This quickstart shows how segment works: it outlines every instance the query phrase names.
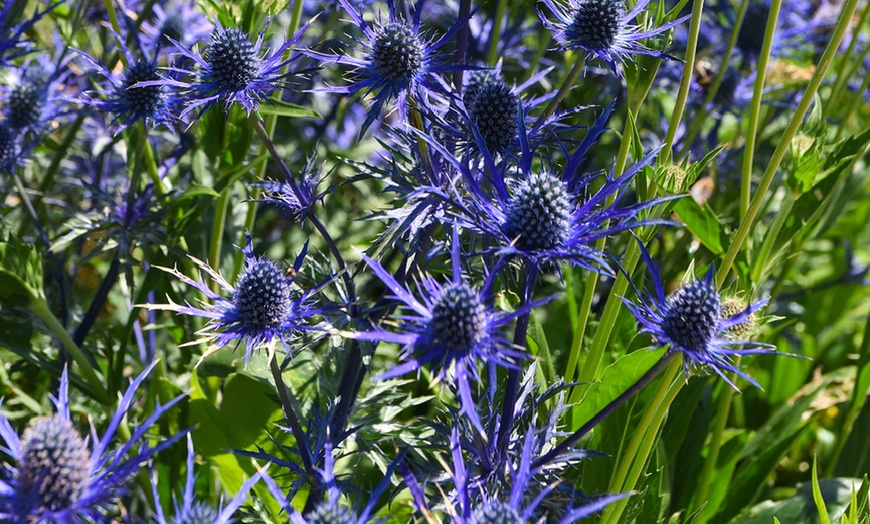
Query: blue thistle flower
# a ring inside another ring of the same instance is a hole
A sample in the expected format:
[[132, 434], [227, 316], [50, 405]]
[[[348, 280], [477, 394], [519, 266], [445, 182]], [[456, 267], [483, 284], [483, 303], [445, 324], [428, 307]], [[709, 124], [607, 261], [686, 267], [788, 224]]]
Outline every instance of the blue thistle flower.
[[164, 7], [157, 3], [152, 7], [153, 15], [153, 20], [143, 22], [141, 28], [143, 34], [147, 36], [143, 43], [156, 55], [167, 49], [173, 48], [172, 41], [177, 42], [188, 48], [199, 42], [212, 32], [213, 26], [197, 7], [194, 0], [186, 0]]
[[711, 265], [704, 278], [685, 283], [677, 291], [666, 297], [659, 270], [642, 244], [642, 255], [652, 275], [654, 292], [643, 294], [635, 289], [639, 298], [638, 302], [622, 299], [642, 327], [640, 332], [652, 334], [656, 348], [669, 346], [669, 352], [682, 352], [687, 375], [692, 366], [711, 371], [723, 379], [732, 387], [738, 389], [725, 373], [731, 372], [760, 388], [759, 384], [750, 376], [739, 369], [733, 362], [734, 356], [760, 354], [785, 354], [777, 352], [772, 345], [745, 340], [735, 340], [733, 328], [748, 322], [752, 316], [767, 304], [768, 299], [749, 304], [739, 312], [726, 317], [723, 313], [721, 296], [715, 286], [714, 269]]
[[269, 25], [269, 19], [255, 42], [239, 28], [225, 28], [217, 20], [209, 42], [201, 54], [190, 49], [176, 40], [171, 40], [183, 57], [190, 59], [189, 65], [181, 64], [172, 69], [173, 73], [193, 78], [189, 81], [178, 80], [167, 76], [162, 81], [145, 83], [141, 85], [168, 85], [180, 89], [185, 107], [181, 113], [181, 117], [198, 108], [200, 114], [219, 101], [223, 101], [226, 109], [237, 102], [249, 113], [256, 108], [263, 99], [286, 84], [286, 78], [306, 72], [302, 69], [285, 71], [287, 66], [303, 56], [297, 53], [285, 59], [284, 54], [296, 43], [315, 19], [311, 19], [289, 39], [275, 50], [268, 50], [264, 44], [265, 33]]
[[[518, 462], [507, 466], [511, 486], [492, 485], [472, 474], [475, 465], [465, 463], [458, 429], [454, 426], [450, 439], [450, 449], [454, 465], [449, 473], [454, 487], [448, 507], [453, 508], [452, 521], [457, 524], [527, 524], [540, 521], [535, 518], [540, 505], [553, 490], [556, 484], [541, 485], [533, 480], [540, 471], [532, 466], [534, 435], [534, 421], [529, 428], [521, 450]], [[579, 507], [568, 506], [556, 522], [560, 524], [570, 524], [598, 512], [611, 503], [629, 496], [629, 494], [621, 494], [600, 497]], [[402, 464], [401, 471], [418, 510], [426, 514], [430, 512], [425, 493], [408, 467]], [[510, 493], [505, 501], [502, 497], [504, 492]]]
[[260, 475], [256, 474], [244, 482], [239, 490], [225, 506], [216, 508], [211, 504], [197, 500], [194, 493], [196, 477], [194, 473], [194, 463], [195, 455], [192, 438], [188, 433], [187, 438], [188, 454], [185, 488], [183, 492], [181, 501], [174, 501], [174, 516], [168, 520], [162, 508], [158, 491], [158, 481], [156, 474], [152, 474], [152, 489], [155, 505], [156, 520], [158, 524], [228, 524], [233, 522], [232, 516], [244, 502], [251, 488], [259, 481]]
[[291, 524], [368, 524], [375, 510], [375, 506], [381, 496], [390, 484], [393, 473], [405, 455], [402, 451], [397, 457], [387, 468], [382, 479], [374, 489], [370, 492], [368, 501], [362, 509], [353, 510], [343, 506], [339, 502], [342, 495], [335, 476], [333, 450], [332, 445], [328, 440], [325, 447], [324, 468], [317, 471], [327, 489], [327, 499], [319, 504], [304, 516], [297, 511], [291, 504], [292, 497], [287, 497], [281, 489], [264, 469], [259, 471], [268, 488], [270, 493], [286, 513]]
[[401, 120], [406, 121], [409, 95], [422, 106], [428, 105], [426, 93], [431, 92], [448, 95], [448, 90], [440, 74], [468, 69], [465, 65], [451, 63], [440, 56], [439, 50], [467, 20], [460, 20], [440, 38], [434, 41], [427, 39], [421, 30], [422, 2], [416, 5], [410, 25], [398, 15], [394, 0], [387, 0], [389, 16], [388, 23], [378, 23], [374, 28], [365, 22], [361, 13], [347, 0], [338, 1], [368, 41], [364, 58], [355, 58], [306, 50], [305, 54], [325, 63], [336, 63], [351, 66], [355, 80], [347, 86], [329, 86], [324, 91], [342, 94], [354, 94], [361, 91], [373, 95], [373, 101], [360, 132], [361, 137], [389, 102], [395, 100]]
[[633, 55], [646, 55], [664, 59], [677, 59], [663, 51], [650, 49], [643, 45], [641, 41], [659, 36], [688, 19], [689, 15], [646, 31], [631, 23], [647, 6], [650, 0], [639, 0], [632, 10], [627, 10], [623, 0], [570, 0], [567, 6], [563, 5], [556, 0], [542, 0], [548, 9], [557, 18], [555, 22], [549, 20], [545, 14], [538, 10], [539, 16], [544, 24], [554, 35], [561, 48], [567, 50], [581, 49], [606, 63], [615, 75], [620, 75], [617, 64], [633, 60]]
[[[462, 173], [468, 189], [467, 194], [443, 191], [437, 188], [421, 188], [420, 192], [438, 194], [451, 204], [458, 224], [486, 235], [490, 241], [486, 252], [497, 252], [502, 255], [523, 257], [539, 268], [559, 260], [567, 260], [580, 267], [594, 271], [608, 267], [606, 255], [593, 249], [594, 241], [617, 233], [646, 225], [671, 223], [666, 221], [654, 221], [636, 218], [640, 212], [669, 199], [656, 199], [623, 207], [618, 206], [618, 197], [610, 207], [602, 205], [608, 197], [621, 195], [634, 177], [656, 157], [657, 150], [647, 155], [617, 178], [609, 176], [597, 192], [586, 199], [587, 187], [596, 175], [580, 175], [578, 171], [587, 151], [604, 131], [606, 122], [613, 108], [612, 102], [604, 110], [573, 154], [567, 154], [566, 164], [561, 175], [549, 170], [532, 172], [533, 153], [528, 141], [523, 115], [519, 114], [518, 128], [522, 147], [519, 178], [504, 162], [498, 166], [485, 147], [481, 147], [486, 168], [492, 174], [493, 196], [482, 187], [480, 182], [485, 176], [454, 157], [453, 162]], [[446, 156], [451, 154], [431, 138], [429, 144]]]
[[452, 368], [462, 410], [480, 431], [484, 431], [477, 413], [470, 383], [479, 381], [478, 363], [482, 360], [490, 364], [507, 368], [516, 368], [526, 354], [513, 348], [512, 342], [505, 336], [504, 330], [513, 320], [550, 300], [545, 299], [523, 305], [512, 313], [497, 312], [492, 304], [491, 290], [501, 264], [487, 275], [482, 287], [478, 289], [466, 283], [461, 270], [458, 233], [454, 228], [452, 252], [452, 280], [443, 284], [426, 275], [422, 276], [417, 287], [419, 298], [399, 282], [375, 260], [363, 255], [369, 266], [399, 302], [408, 312], [398, 317], [398, 331], [387, 331], [380, 328], [348, 334], [358, 339], [387, 342], [403, 345], [402, 363], [374, 378], [380, 380], [397, 377], [431, 364], [437, 371], [438, 377], [444, 380]]
[[264, 180], [251, 184], [252, 187], [257, 187], [264, 190], [263, 196], [257, 201], [275, 205], [289, 213], [292, 219], [302, 223], [308, 214], [311, 207], [325, 196], [325, 192], [317, 192], [318, 185], [327, 177], [322, 174], [322, 166], [316, 166], [316, 156], [308, 158], [305, 166], [299, 174], [299, 180], [292, 179], [284, 181]]
[[315, 307], [313, 295], [318, 289], [297, 290], [294, 284], [307, 252], [307, 242], [294, 262], [292, 276], [272, 260], [254, 255], [251, 235], [247, 234], [246, 247], [242, 249], [246, 264], [233, 287], [219, 273], [200, 260], [190, 257], [199, 268], [213, 279], [230, 297], [225, 297], [213, 291], [202, 281], [193, 280], [174, 269], [155, 266], [173, 275], [204, 294], [208, 300], [198, 307], [187, 304], [146, 304], [144, 307], [206, 318], [210, 320], [205, 328], [197, 333], [201, 338], [194, 343], [209, 342], [212, 346], [202, 358], [236, 341], [246, 343], [245, 358], [246, 365], [254, 349], [267, 345], [278, 339], [289, 352], [299, 336], [303, 333], [326, 329], [321, 325], [311, 324], [312, 319], [333, 309], [329, 307]]
[[177, 99], [168, 87], [159, 83], [158, 66], [156, 61], [144, 55], [139, 58], [134, 57], [118, 34], [115, 35], [126, 58], [126, 65], [120, 75], [110, 71], [95, 59], [82, 51], [77, 50], [78, 54], [100, 74], [105, 78], [108, 84], [105, 88], [84, 92], [77, 101], [86, 106], [115, 115], [112, 123], [117, 123], [120, 131], [142, 120], [148, 126], [164, 125], [169, 126], [176, 118], [173, 113]]
[[[0, 518], [5, 522], [88, 522], [106, 520], [105, 511], [116, 497], [124, 491], [124, 485], [157, 453], [173, 444], [183, 436], [184, 432], [165, 438], [157, 446], [149, 447], [143, 438], [160, 416], [182, 399], [181, 395], [162, 406], [158, 403], [149, 417], [137, 427], [133, 427], [131, 436], [119, 448], [112, 447], [118, 428], [134, 402], [138, 388], [153, 368], [154, 363], [133, 380], [121, 399], [118, 408], [112, 416], [107, 429], [100, 439], [94, 430], [89, 442], [78, 433], [70, 418], [68, 390], [69, 386], [68, 371], [64, 369], [57, 398], [51, 397], [57, 409], [56, 413], [33, 420], [21, 436], [15, 432], [7, 419], [0, 414], [0, 436], [6, 444], [0, 449], [16, 462], [15, 466], [8, 465], [0, 469]], [[128, 457], [136, 444], [141, 444], [140, 449]]]

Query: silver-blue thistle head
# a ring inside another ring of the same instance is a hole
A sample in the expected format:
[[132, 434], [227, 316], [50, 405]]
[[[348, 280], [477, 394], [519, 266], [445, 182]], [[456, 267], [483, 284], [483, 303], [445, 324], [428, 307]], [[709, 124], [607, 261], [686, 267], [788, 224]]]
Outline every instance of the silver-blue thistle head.
[[21, 451], [17, 466], [18, 484], [22, 496], [34, 505], [30, 506], [38, 513], [58, 511], [73, 506], [85, 493], [91, 468], [91, 455], [86, 443], [69, 421], [56, 415], [36, 418], [25, 431], [21, 439]]
[[479, 293], [463, 283], [446, 285], [432, 307], [432, 332], [437, 341], [452, 351], [463, 352], [469, 352], [486, 334], [486, 310], [484, 305], [481, 301]]
[[211, 505], [201, 502], [193, 502], [188, 509], [173, 519], [173, 524], [212, 524], [219, 521], [217, 512]]
[[255, 259], [242, 273], [237, 280], [233, 300], [242, 321], [245, 325], [269, 328], [278, 327], [288, 316], [292, 307], [292, 300], [290, 283], [282, 269], [273, 261], [266, 259]]
[[357, 524], [357, 517], [348, 509], [338, 505], [336, 502], [331, 501], [326, 503], [321, 504], [311, 512], [305, 515], [305, 521], [309, 524]]
[[496, 75], [488, 72], [475, 72], [470, 75], [471, 79], [467, 85], [463, 98], [468, 115], [471, 120], [478, 128], [488, 148], [494, 152], [500, 152], [507, 148], [517, 135], [517, 129], [516, 118], [519, 105], [519, 98], [503, 80]]
[[526, 519], [523, 518], [518, 511], [506, 503], [499, 501], [492, 501], [477, 508], [472, 515], [469, 524], [526, 524]]
[[163, 85], [152, 85], [140, 87], [134, 87], [138, 82], [156, 81], [161, 80], [157, 74], [157, 62], [145, 59], [140, 59], [126, 67], [122, 84], [118, 88], [118, 95], [131, 113], [149, 118], [154, 117], [165, 106], [168, 96]]
[[378, 28], [370, 53], [371, 66], [378, 75], [394, 82], [410, 82], [421, 69], [424, 61], [424, 47], [415, 32], [411, 27], [403, 23], [391, 22]]
[[564, 181], [547, 172], [531, 174], [527, 180], [519, 181], [507, 206], [503, 228], [505, 234], [512, 239], [516, 239], [516, 244], [523, 249], [535, 250], [552, 249], [565, 244], [571, 234], [572, 213], [574, 208], [569, 191]]
[[624, 24], [625, 6], [622, 0], [580, 0], [573, 4], [571, 12], [571, 24], [566, 30], [566, 36], [577, 44], [587, 48], [604, 50], [612, 47]]
[[703, 278], [684, 285], [670, 296], [667, 301], [667, 309], [663, 317], [662, 330], [670, 340], [685, 348], [706, 348], [714, 337], [718, 328], [721, 316], [721, 308], [720, 297], [713, 283]]
[[213, 32], [212, 37], [204, 52], [204, 57], [210, 68], [210, 79], [218, 85], [219, 89], [229, 91], [240, 91], [248, 87], [256, 77], [260, 66], [260, 59], [257, 55], [256, 48], [245, 33], [238, 29], [231, 28], [227, 29], [217, 29]]

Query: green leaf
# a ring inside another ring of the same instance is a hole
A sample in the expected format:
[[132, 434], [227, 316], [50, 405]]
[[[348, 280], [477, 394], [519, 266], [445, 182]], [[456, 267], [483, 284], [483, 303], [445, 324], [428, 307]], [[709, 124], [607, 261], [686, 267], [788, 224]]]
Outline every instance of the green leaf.
[[683, 198], [677, 202], [674, 207], [674, 211], [686, 226], [701, 243], [715, 255], [721, 255], [724, 251], [722, 241], [723, 233], [718, 219], [709, 207], [699, 205], [691, 198]]
[[527, 334], [527, 342], [530, 353], [538, 357], [541, 364], [540, 369], [541, 369], [548, 384], [553, 384], [556, 380], [556, 375], [552, 357], [544, 330], [533, 311], [529, 316], [529, 324]]
[[33, 244], [25, 242], [13, 238], [6, 242], [0, 242], [0, 301], [15, 307], [28, 307], [37, 300], [44, 296], [42, 282], [43, 269], [41, 255]]
[[590, 385], [574, 413], [574, 425], [578, 428], [590, 420], [603, 408], [609, 404], [636, 382], [643, 375], [664, 355], [665, 349], [658, 350], [640, 350], [622, 357], [605, 369], [604, 374], [601, 380]]
[[[813, 495], [813, 487], [811, 482], [807, 482], [798, 488], [794, 496], [781, 500], [775, 501], [769, 500], [761, 502], [746, 511], [740, 518], [733, 521], [742, 524], [768, 524], [775, 519], [785, 523], [813, 524], [820, 523]], [[823, 479], [818, 482], [819, 492], [826, 506], [832, 515], [840, 515], [848, 511], [851, 498], [851, 487], [857, 479], [845, 478], [836, 478], [832, 479]], [[858, 520], [862, 524], [868, 521]]]
[[286, 102], [278, 99], [271, 98], [259, 106], [258, 110], [261, 115], [267, 116], [271, 115], [294, 118], [322, 118], [318, 112], [308, 107], [303, 106]]
[[812, 476], [812, 489], [813, 499], [815, 503], [819, 518], [822, 524], [830, 524], [830, 518], [828, 514], [826, 505], [821, 493], [819, 486], [817, 467], [817, 456], [814, 455], [813, 459]]

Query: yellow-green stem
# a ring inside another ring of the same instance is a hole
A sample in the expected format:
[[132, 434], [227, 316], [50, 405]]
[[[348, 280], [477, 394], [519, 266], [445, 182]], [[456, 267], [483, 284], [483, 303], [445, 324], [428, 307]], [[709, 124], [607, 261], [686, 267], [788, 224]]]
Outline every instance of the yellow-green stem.
[[90, 383], [92, 390], [98, 401], [107, 406], [112, 404], [111, 399], [93, 367], [83, 352], [49, 309], [45, 299], [38, 298], [30, 306], [35, 315], [40, 318], [58, 340], [74, 359], [85, 379]]
[[[675, 358], [662, 375], [661, 381], [650, 404], [644, 406], [644, 415], [626, 449], [620, 452], [619, 464], [610, 484], [609, 491], [614, 494], [632, 490], [645, 466], [656, 437], [670, 405], [685, 382], [678, 375], [682, 366], [682, 358]], [[616, 524], [625, 508], [627, 501], [621, 501], [610, 506], [604, 511], [601, 522], [606, 524], [612, 522]]]
[[827, 47], [791, 120], [770, 160], [744, 218], [726, 254], [725, 259], [717, 274], [717, 282], [719, 286], [723, 285], [736, 259], [737, 255], [748, 236], [775, 176], [792, 140], [803, 122], [809, 108], [845, 34], [849, 21], [853, 15], [857, 6], [858, 0], [847, 0]]
[[687, 100], [693, 74], [693, 69], [704, 4], [704, 0], [698, 0], [693, 3], [685, 61], [679, 90], [663, 147], [662, 153], [665, 157], [660, 159], [666, 163], [672, 159], [672, 148]]
[[740, 214], [741, 220], [745, 217], [749, 207], [753, 163], [757, 137], [757, 133], [767, 65], [770, 57], [773, 39], [775, 35], [782, 0], [772, 0], [761, 51], [757, 64], [756, 79], [754, 85], [753, 96], [750, 108], [750, 116], [746, 133], [745, 144], [743, 155], [740, 200]]

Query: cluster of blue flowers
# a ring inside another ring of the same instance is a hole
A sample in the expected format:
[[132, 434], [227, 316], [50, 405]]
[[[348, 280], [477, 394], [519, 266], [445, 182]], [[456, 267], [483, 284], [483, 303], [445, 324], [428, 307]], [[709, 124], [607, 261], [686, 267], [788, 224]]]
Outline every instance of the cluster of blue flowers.
[[[663, 211], [684, 195], [668, 190], [649, 196], [639, 192], [654, 172], [672, 166], [680, 152], [716, 145], [718, 129], [681, 129], [675, 142], [636, 143], [635, 162], [591, 160], [616, 113], [617, 102], [604, 98], [563, 110], [571, 85], [553, 88], [563, 71], [545, 66], [517, 85], [505, 60], [488, 60], [491, 51], [522, 66], [536, 59], [537, 50], [522, 44], [525, 21], [494, 20], [463, 0], [458, 7], [387, 0], [384, 5], [344, 0], [268, 16], [228, 9], [204, 13], [195, 1], [107, 2], [104, 9], [60, 1], [25, 12], [19, 2], [0, 0], [0, 66], [10, 74], [0, 93], [0, 184], [17, 188], [25, 220], [57, 268], [48, 268], [63, 290], [69, 279], [60, 247], [74, 242], [91, 256], [111, 254], [110, 270], [89, 307], [60, 314], [80, 321], [67, 346], [82, 346], [98, 337], [95, 326], [116, 282], [147, 289], [130, 306], [127, 336], [140, 351], [125, 362], [145, 369], [130, 382], [99, 435], [95, 421], [84, 435], [68, 389], [82, 361], [63, 367], [55, 413], [36, 417], [17, 433], [16, 422], [0, 415], [0, 520], [12, 522], [106, 522], [122, 518], [126, 497], [140, 500], [130, 519], [164, 523], [231, 522], [256, 485], [294, 524], [365, 523], [387, 515], [383, 498], [401, 492], [421, 518], [471, 524], [568, 523], [587, 517], [633, 493], [582, 493], [565, 481], [567, 472], [593, 453], [577, 447], [583, 437], [632, 395], [622, 395], [581, 428], [564, 432], [567, 383], [538, 395], [534, 359], [527, 346], [531, 317], [557, 296], [540, 291], [562, 285], [566, 271], [593, 280], [626, 272], [610, 244], [679, 225]], [[243, 352], [245, 367], [258, 357], [267, 362], [292, 446], [234, 452], [254, 461], [256, 471], [226, 503], [216, 506], [196, 499], [195, 440], [179, 426], [158, 441], [150, 437], [164, 415], [186, 398], [148, 399], [150, 413], [137, 423], [130, 417], [139, 387], [168, 359], [155, 341], [169, 322], [180, 347], [206, 345], [191, 369], [217, 352]], [[757, 386], [736, 360], [738, 356], [775, 352], [772, 346], [751, 341], [767, 300], [741, 302], [718, 289], [712, 266], [698, 279], [689, 269], [684, 283], [669, 293], [645, 244], [637, 247], [653, 279], [649, 290], [635, 288], [622, 300], [653, 348], [665, 348], [662, 360], [629, 391], [634, 394], [677, 358], [687, 373], [714, 374], [736, 389], [737, 377]], [[542, 0], [537, 17], [559, 52], [570, 53], [587, 79], [623, 86], [626, 77], [660, 62], [664, 80], [679, 78], [688, 16], [646, 0]], [[358, 507], [348, 506], [344, 494], [363, 489], [335, 475], [335, 462], [362, 429], [357, 404], [366, 385], [410, 377], [437, 383], [443, 403], [429, 452], [394, 441], [395, 453], [383, 449], [383, 478]], [[387, 209], [369, 210], [384, 230], [360, 255], [345, 253], [322, 205], [338, 188], [313, 154], [296, 170], [274, 120], [307, 105], [329, 114], [325, 118], [293, 121], [333, 159], [363, 142], [378, 145], [372, 155], [348, 154], [344, 162], [357, 174], [349, 182], [375, 180], [390, 200]], [[753, 2], [736, 40], [736, 62], [692, 75], [690, 109], [723, 115], [750, 96], [768, 4]], [[251, 211], [238, 254], [223, 253], [220, 247], [232, 198], [254, 210], [269, 206], [324, 250], [316, 253], [305, 241], [291, 265], [257, 252], [275, 243], [283, 227], [257, 228]], [[81, 202], [59, 239], [49, 237], [23, 172], [30, 163], [51, 177], [59, 170], [77, 174]], [[286, 365], [303, 352], [327, 347], [339, 365], [324, 409], [305, 414], [285, 381]], [[153, 458], [187, 437], [186, 484], [168, 516], [159, 471], [147, 473]], [[87, 35], [102, 35], [101, 47], [76, 48], [85, 41], [60, 34], [53, 57], [30, 38], [37, 23], [60, 11], [65, 20], [90, 24]], [[219, 195], [207, 261], [169, 223], [196, 220], [203, 211], [186, 192]], [[721, 8], [701, 32], [709, 56], [724, 46], [737, 13]], [[776, 36], [781, 41], [825, 26], [821, 14], [794, 11]], [[379, 348], [399, 348], [395, 361], [376, 374]], [[258, 134], [263, 150], [252, 162], [243, 132]], [[138, 493], [131, 487], [142, 473], [154, 480], [152, 493]], [[272, 162], [274, 178], [251, 176], [260, 166]], [[308, 497], [303, 510], [295, 498], [304, 486]], [[545, 412], [536, 407], [555, 397], [559, 402]], [[148, 283], [133, 278], [133, 268], [147, 275]], [[151, 280], [167, 282], [157, 294]], [[48, 147], [47, 162], [35, 152]]]

